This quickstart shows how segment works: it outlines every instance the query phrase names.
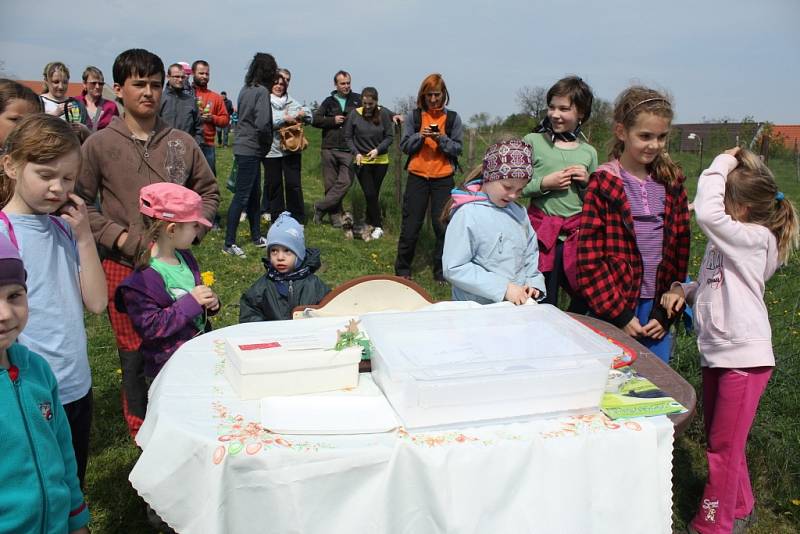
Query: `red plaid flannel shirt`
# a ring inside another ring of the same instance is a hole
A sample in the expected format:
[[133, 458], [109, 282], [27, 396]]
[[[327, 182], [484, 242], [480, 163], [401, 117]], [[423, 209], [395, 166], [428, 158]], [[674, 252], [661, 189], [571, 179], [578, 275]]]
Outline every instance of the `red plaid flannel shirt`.
[[[585, 196], [578, 238], [577, 264], [578, 270], [578, 288], [595, 314], [619, 327], [624, 327], [634, 316], [642, 283], [643, 267], [641, 256], [637, 246], [631, 209], [623, 185], [622, 178], [609, 171], [608, 167], [592, 174]], [[666, 186], [662, 259], [656, 274], [656, 296], [650, 319], [655, 318], [667, 329], [670, 323], [659, 303], [662, 293], [669, 289], [673, 282], [686, 280], [690, 247], [690, 218], [686, 192], [683, 184], [685, 177], [681, 175], [674, 185]]]

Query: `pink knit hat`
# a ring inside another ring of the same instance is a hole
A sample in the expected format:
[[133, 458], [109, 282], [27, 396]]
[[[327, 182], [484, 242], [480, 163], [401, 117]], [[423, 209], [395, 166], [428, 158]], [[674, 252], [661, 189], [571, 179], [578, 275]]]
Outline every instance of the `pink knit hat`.
[[144, 187], [140, 190], [139, 211], [143, 214], [158, 219], [170, 222], [198, 222], [203, 225], [210, 228], [213, 224], [202, 216], [202, 198], [194, 191], [178, 184], [167, 182], [159, 182]]
[[14, 284], [19, 284], [27, 289], [26, 282], [26, 272], [17, 248], [6, 235], [0, 233], [0, 286]]

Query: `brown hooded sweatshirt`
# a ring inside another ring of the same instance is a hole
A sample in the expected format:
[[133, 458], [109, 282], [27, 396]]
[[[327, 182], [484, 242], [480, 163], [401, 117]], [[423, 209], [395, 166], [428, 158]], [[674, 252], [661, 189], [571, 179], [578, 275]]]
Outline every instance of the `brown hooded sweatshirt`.
[[[203, 198], [203, 215], [209, 220], [213, 218], [219, 204], [219, 189], [215, 178], [195, 140], [185, 132], [172, 128], [158, 117], [153, 133], [147, 142], [137, 141], [122, 118], [115, 116], [108, 127], [90, 136], [82, 146], [83, 162], [76, 192], [86, 201], [91, 229], [96, 240], [105, 250], [105, 256], [125, 264], [132, 264], [143, 234], [142, 216], [139, 212], [139, 192], [142, 187], [156, 182], [171, 182], [180, 184], [197, 192]], [[127, 239], [120, 250], [114, 245], [123, 231], [128, 231]], [[205, 227], [197, 233], [200, 239], [205, 232]], [[99, 195], [100, 211], [94, 202]]]

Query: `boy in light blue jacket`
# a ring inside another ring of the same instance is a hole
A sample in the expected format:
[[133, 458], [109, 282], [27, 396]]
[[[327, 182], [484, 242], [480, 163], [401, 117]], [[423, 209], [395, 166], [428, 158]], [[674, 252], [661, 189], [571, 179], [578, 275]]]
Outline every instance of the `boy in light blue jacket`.
[[463, 189], [454, 189], [448, 209], [450, 221], [446, 231], [443, 256], [444, 277], [452, 284], [453, 300], [470, 300], [483, 304], [507, 300], [517, 305], [523, 304], [530, 298], [541, 300], [545, 295], [545, 279], [538, 269], [538, 249], [537, 238], [524, 208], [514, 202], [532, 177], [532, 148], [518, 138], [490, 145], [485, 154], [480, 174], [475, 178], [466, 182]]
[[79, 485], [69, 424], [58, 394], [58, 385], [49, 365], [42, 357], [16, 342], [19, 333], [24, 329], [28, 316], [26, 273], [17, 249], [5, 235], [0, 235], [0, 439], [3, 455], [0, 470], [0, 532], [26, 532], [88, 534], [89, 513]]

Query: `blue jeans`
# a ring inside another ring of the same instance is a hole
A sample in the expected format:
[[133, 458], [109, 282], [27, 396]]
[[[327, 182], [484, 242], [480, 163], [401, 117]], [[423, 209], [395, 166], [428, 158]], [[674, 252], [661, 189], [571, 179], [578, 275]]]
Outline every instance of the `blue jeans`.
[[215, 177], [216, 177], [216, 158], [215, 147], [203, 144], [199, 145], [204, 156]]
[[225, 238], [225, 246], [228, 247], [235, 243], [239, 220], [242, 212], [246, 211], [250, 226], [251, 236], [252, 241], [257, 241], [261, 238], [260, 223], [260, 200], [261, 162], [263, 158], [256, 156], [249, 156], [235, 155], [238, 171], [235, 190], [231, 204], [228, 211]]
[[[660, 340], [644, 337], [636, 339], [666, 363], [669, 364], [673, 340], [671, 331], [667, 331], [666, 335]], [[646, 325], [649, 320], [649, 316], [653, 307], [654, 299], [639, 299], [639, 303], [636, 308], [635, 313], [639, 321], [642, 326]]]

